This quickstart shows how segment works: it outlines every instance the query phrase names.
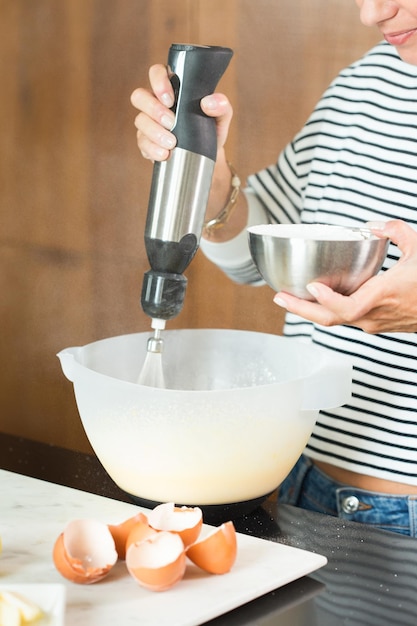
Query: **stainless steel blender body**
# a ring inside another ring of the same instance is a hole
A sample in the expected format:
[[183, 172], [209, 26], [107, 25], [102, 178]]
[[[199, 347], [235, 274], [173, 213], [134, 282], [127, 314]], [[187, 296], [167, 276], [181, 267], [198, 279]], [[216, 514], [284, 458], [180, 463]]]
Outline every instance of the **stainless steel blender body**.
[[[215, 161], [205, 156], [178, 147], [173, 150], [169, 160], [155, 164], [150, 194], [150, 205], [153, 209], [148, 212], [145, 233], [145, 239], [150, 265], [154, 270], [181, 273], [185, 270], [198, 248], [204, 221], [204, 210], [207, 204]], [[164, 246], [169, 249], [163, 253]]]
[[176, 316], [182, 309], [187, 281], [183, 273], [193, 258], [199, 246], [217, 151], [217, 137], [215, 120], [202, 113], [200, 102], [202, 97], [212, 93], [228, 65], [233, 53], [231, 49], [217, 46], [205, 46], [172, 44], [168, 57], [168, 66], [175, 97], [175, 121], [172, 131], [177, 139], [177, 144], [167, 161], [155, 163], [153, 173], [145, 232], [145, 243], [150, 269], [144, 276], [141, 299], [143, 311], [152, 318], [154, 327], [155, 320], [166, 321]]

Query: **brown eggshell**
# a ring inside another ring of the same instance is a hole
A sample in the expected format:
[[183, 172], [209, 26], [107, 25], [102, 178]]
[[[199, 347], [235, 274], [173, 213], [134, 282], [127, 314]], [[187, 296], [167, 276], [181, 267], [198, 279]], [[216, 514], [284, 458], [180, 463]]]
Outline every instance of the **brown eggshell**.
[[147, 522], [140, 521], [134, 524], [129, 533], [126, 542], [126, 547], [125, 545], [126, 553], [131, 543], [138, 543], [148, 538], [153, 535], [155, 535], [158, 531], [153, 528], [151, 528]]
[[56, 540], [53, 550], [53, 559], [55, 566], [62, 576], [75, 583], [82, 584], [89, 584], [97, 582], [106, 576], [117, 561], [117, 554], [113, 538], [107, 525], [91, 519], [83, 519], [70, 522]]
[[186, 552], [187, 556], [195, 565], [208, 572], [214, 574], [223, 574], [228, 572], [232, 567], [236, 559], [237, 551], [237, 542], [235, 529], [233, 523], [230, 521], [223, 524], [209, 533], [206, 537], [196, 542], [188, 548]]
[[125, 560], [127, 539], [132, 528], [138, 523], [148, 524], [147, 518], [145, 514], [140, 512], [134, 516], [117, 525], [109, 525], [109, 529], [113, 537], [118, 555], [119, 559]]
[[186, 567], [186, 557], [183, 543], [178, 534], [160, 530], [141, 542], [131, 543], [126, 552], [126, 564], [129, 572], [140, 585], [152, 591], [163, 591], [170, 588], [183, 578]]
[[186, 548], [197, 540], [201, 531], [203, 520], [202, 510], [198, 507], [176, 507], [174, 503], [166, 503], [156, 506], [148, 515], [148, 521], [149, 525], [157, 530], [161, 530], [173, 532], [179, 534]]

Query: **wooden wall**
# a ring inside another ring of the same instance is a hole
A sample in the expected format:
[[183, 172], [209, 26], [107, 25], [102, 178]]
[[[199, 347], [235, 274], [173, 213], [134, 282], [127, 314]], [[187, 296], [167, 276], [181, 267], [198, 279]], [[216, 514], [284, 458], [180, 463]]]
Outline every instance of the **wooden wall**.
[[[142, 312], [139, 303], [142, 275], [148, 267], [142, 241], [152, 165], [139, 157], [129, 96], [135, 86], [147, 84], [147, 66], [156, 61], [165, 62], [169, 45], [175, 41], [232, 46], [236, 54], [221, 86], [231, 96], [236, 114], [228, 145], [228, 155], [243, 176], [275, 160], [278, 152], [303, 123], [318, 97], [340, 68], [357, 58], [377, 40], [377, 34], [360, 26], [354, 0], [103, 0], [0, 0], [0, 159], [1, 366], [0, 385], [1, 411], [0, 430], [80, 450], [90, 449], [78, 417], [71, 385], [63, 376], [55, 353], [66, 346], [83, 344], [112, 335], [149, 330], [149, 321]], [[276, 333], [281, 331], [282, 316], [272, 301], [273, 292], [267, 287], [257, 289], [233, 285], [199, 253], [188, 270], [189, 285], [184, 311], [169, 327], [235, 327]]]

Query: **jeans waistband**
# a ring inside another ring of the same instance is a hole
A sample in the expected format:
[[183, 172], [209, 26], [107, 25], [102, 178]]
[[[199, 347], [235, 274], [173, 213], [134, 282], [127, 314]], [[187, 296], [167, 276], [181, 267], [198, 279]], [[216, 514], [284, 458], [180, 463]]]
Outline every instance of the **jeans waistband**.
[[299, 460], [291, 473], [280, 488], [281, 495], [279, 499], [284, 502], [297, 505], [309, 509], [327, 513], [347, 520], [359, 522], [408, 535], [417, 537], [417, 495], [402, 495], [381, 493], [352, 487], [334, 480], [314, 464], [311, 459], [303, 455]]

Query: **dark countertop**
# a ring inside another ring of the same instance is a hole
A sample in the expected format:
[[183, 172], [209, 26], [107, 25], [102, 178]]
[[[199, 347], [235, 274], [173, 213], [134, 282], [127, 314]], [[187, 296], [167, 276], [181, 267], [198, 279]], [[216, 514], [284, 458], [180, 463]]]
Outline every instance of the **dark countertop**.
[[[302, 578], [210, 622], [210, 626], [340, 626], [415, 626], [417, 622], [417, 540], [411, 538], [289, 506], [278, 505], [271, 499], [251, 514], [234, 520], [237, 531], [326, 555], [329, 564], [307, 577]], [[108, 497], [129, 502], [129, 498], [114, 483], [95, 456], [52, 446], [0, 433], [0, 468]]]

